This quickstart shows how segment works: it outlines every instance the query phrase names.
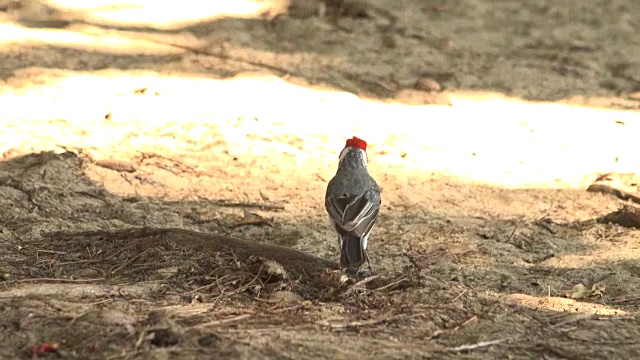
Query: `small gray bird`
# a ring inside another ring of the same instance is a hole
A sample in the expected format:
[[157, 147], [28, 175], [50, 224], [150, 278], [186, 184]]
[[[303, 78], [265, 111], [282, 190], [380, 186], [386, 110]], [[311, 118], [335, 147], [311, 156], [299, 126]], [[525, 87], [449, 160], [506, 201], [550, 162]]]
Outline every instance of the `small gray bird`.
[[340, 249], [340, 265], [343, 273], [348, 270], [360, 270], [366, 259], [370, 273], [374, 270], [366, 250], [368, 237], [377, 218], [381, 203], [380, 190], [376, 182], [368, 173], [367, 164], [366, 142], [360, 138], [354, 137], [347, 140], [344, 149], [340, 152], [338, 169], [335, 176], [328, 183], [325, 199], [325, 205], [331, 224], [337, 230]]

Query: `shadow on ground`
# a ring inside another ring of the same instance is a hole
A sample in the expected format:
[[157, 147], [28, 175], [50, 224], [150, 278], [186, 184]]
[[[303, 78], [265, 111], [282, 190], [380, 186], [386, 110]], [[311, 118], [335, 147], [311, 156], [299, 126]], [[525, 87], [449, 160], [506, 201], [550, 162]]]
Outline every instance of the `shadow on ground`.
[[[3, 276], [0, 285], [0, 332], [5, 344], [0, 351], [2, 358], [29, 357], [43, 349], [32, 345], [48, 343], [65, 356], [83, 358], [130, 359], [169, 356], [179, 358], [257, 358], [333, 359], [375, 351], [379, 359], [411, 358], [498, 358], [530, 359], [536, 357], [593, 359], [638, 357], [639, 322], [635, 316], [640, 302], [634, 293], [640, 286], [637, 259], [591, 261], [583, 266], [548, 263], [556, 257], [588, 256], [607, 244], [592, 241], [597, 232], [604, 242], [635, 242], [632, 231], [582, 221], [563, 223], [469, 218], [447, 219], [439, 213], [395, 212], [381, 219], [374, 251], [380, 275], [339, 284], [333, 262], [274, 245], [279, 237], [293, 237], [282, 229], [293, 228], [324, 239], [327, 234], [315, 224], [301, 220], [276, 203], [236, 204], [215, 200], [175, 201], [139, 196], [117, 196], [84, 175], [90, 161], [71, 152], [56, 154], [48, 152], [11, 159], [0, 164], [0, 244], [4, 250], [0, 255]], [[285, 214], [275, 220], [265, 217], [239, 216], [236, 206], [264, 214]], [[579, 296], [570, 287], [581, 283], [592, 289]], [[411, 224], [411, 235], [393, 228]], [[230, 238], [226, 235], [239, 235], [252, 241]], [[577, 299], [565, 298], [568, 291]]]

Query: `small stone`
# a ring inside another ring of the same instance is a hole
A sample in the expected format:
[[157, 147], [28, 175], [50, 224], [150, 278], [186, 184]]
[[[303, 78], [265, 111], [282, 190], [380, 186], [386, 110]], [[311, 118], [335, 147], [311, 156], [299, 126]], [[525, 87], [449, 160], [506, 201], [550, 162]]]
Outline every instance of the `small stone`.
[[417, 81], [415, 85], [415, 89], [417, 90], [429, 92], [440, 92], [442, 89], [441, 85], [436, 81], [432, 79], [427, 77], [423, 77]]

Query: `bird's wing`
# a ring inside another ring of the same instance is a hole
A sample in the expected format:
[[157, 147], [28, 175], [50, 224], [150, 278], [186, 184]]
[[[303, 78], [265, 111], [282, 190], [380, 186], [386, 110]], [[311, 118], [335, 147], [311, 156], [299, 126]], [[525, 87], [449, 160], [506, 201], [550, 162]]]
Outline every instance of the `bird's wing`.
[[354, 231], [359, 236], [364, 235], [370, 231], [377, 216], [379, 210], [380, 200], [380, 196], [378, 192], [374, 190], [367, 190], [361, 195], [334, 198], [328, 197], [326, 206], [330, 216], [340, 227], [349, 232]]

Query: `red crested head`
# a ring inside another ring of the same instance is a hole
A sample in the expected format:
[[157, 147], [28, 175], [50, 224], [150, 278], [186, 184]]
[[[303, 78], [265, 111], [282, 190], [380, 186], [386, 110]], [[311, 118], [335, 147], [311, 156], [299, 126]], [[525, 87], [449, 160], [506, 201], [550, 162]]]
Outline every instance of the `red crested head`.
[[349, 147], [353, 147], [361, 149], [366, 152], [367, 143], [363, 140], [354, 136], [350, 140], [349, 138], [346, 142], [345, 148]]
[[[339, 156], [340, 161], [341, 165], [348, 155], [348, 154], [352, 154], [351, 159], [355, 161], [365, 167], [368, 160], [366, 149], [367, 145], [366, 141], [354, 136], [346, 141], [345, 147], [344, 147]], [[354, 151], [354, 149], [358, 149], [363, 151]]]

